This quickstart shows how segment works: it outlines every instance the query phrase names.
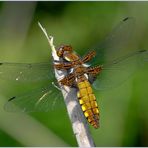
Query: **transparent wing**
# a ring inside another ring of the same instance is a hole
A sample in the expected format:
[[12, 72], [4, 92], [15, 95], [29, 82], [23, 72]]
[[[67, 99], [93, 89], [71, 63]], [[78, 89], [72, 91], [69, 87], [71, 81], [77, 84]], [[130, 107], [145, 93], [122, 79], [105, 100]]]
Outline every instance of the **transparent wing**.
[[1, 78], [4, 79], [18, 81], [37, 81], [46, 80], [54, 78], [54, 74], [52, 68], [52, 64], [50, 63], [34, 63], [30, 64], [24, 63], [8, 63], [4, 62], [6, 63], [0, 63], [0, 80]]
[[148, 63], [148, 51], [146, 50], [139, 50], [126, 55], [126, 56], [121, 57], [116, 59], [109, 63], [105, 65], [103, 65], [103, 68], [101, 72], [97, 77], [97, 78], [93, 84], [94, 88], [98, 90], [102, 90], [118, 86], [119, 85], [123, 82], [128, 79], [128, 77], [132, 74], [137, 70], [140, 69], [143, 64]]
[[97, 89], [102, 90], [118, 86], [120, 84], [126, 80], [132, 74], [139, 68], [137, 67], [146, 61], [147, 61], [147, 52], [146, 50], [134, 51], [130, 52], [128, 48], [128, 45], [132, 39], [132, 33], [134, 28], [134, 24], [135, 22], [134, 18], [128, 17], [121, 21], [113, 30], [107, 37], [103, 42], [95, 47], [96, 53], [96, 57], [91, 61], [91, 65], [93, 66], [95, 65], [100, 66], [98, 65], [103, 65], [103, 69], [102, 71], [93, 84], [93, 86]]
[[[101, 44], [95, 46], [94, 48], [96, 51], [96, 57], [91, 61], [91, 65], [99, 65], [110, 61], [117, 58], [118, 57], [125, 54], [127, 49], [127, 44], [128, 46], [129, 41], [131, 41], [131, 38], [134, 26], [134, 22], [135, 22], [134, 18], [128, 17], [121, 21], [113, 30], [106, 38]], [[107, 55], [107, 59], [106, 57]]]
[[[4, 108], [6, 111], [13, 112], [30, 112], [39, 111], [37, 112], [44, 111], [50, 111], [54, 109], [58, 109], [60, 107], [64, 107], [64, 103], [62, 93], [51, 84], [50, 84], [46, 87], [40, 88], [19, 96], [17, 96], [11, 97], [5, 105]], [[57, 106], [57, 107], [54, 106], [58, 105]]]

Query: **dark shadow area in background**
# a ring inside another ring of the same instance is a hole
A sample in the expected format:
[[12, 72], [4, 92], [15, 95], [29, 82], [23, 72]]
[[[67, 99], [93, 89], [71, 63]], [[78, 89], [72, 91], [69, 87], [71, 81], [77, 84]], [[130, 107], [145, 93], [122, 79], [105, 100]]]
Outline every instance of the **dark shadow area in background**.
[[62, 15], [62, 13], [67, 6], [71, 3], [73, 2], [68, 2], [64, 1], [60, 2], [61, 1], [54, 1], [56, 2], [52, 1], [50, 2], [37, 2], [36, 13], [34, 14], [38, 15], [38, 13], [40, 13], [44, 12], [49, 13], [53, 16], [57, 16]]

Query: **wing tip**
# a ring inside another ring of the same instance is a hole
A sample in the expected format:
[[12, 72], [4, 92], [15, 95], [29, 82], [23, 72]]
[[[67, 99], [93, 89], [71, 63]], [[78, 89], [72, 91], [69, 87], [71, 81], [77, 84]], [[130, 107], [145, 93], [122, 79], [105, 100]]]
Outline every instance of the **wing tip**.
[[4, 64], [2, 63], [0, 63], [0, 66]]
[[125, 17], [122, 21], [124, 22], [128, 20], [134, 20], [134, 17]]
[[148, 51], [144, 49], [138, 51], [141, 53], [144, 52]]
[[127, 17], [122, 20], [125, 21], [129, 19], [129, 17]]

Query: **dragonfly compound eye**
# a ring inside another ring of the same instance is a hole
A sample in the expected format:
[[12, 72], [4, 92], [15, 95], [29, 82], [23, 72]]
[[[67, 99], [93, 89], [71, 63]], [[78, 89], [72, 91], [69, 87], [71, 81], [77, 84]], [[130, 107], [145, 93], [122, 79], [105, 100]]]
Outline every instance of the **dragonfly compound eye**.
[[63, 47], [62, 45], [61, 48], [60, 46], [57, 50], [57, 53], [58, 57], [62, 57], [64, 52]]

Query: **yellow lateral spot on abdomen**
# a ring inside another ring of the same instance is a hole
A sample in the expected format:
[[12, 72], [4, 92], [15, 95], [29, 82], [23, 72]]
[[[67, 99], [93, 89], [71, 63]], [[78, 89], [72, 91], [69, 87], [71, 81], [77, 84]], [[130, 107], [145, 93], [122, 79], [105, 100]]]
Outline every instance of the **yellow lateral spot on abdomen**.
[[79, 99], [82, 100], [86, 103], [87, 102], [89, 102], [89, 96], [87, 95], [84, 96]]
[[90, 103], [88, 103], [90, 102], [86, 103], [81, 106], [83, 111], [85, 111], [92, 108]]
[[79, 101], [80, 105], [84, 104], [84, 101], [81, 99], [79, 99]]
[[89, 102], [89, 97], [90, 96], [86, 95], [80, 98], [78, 98], [81, 105], [82, 104]]
[[95, 114], [99, 114], [99, 109], [98, 108], [94, 108], [92, 109]]
[[90, 110], [86, 110], [84, 113], [84, 114], [86, 118], [93, 115], [92, 111]]

